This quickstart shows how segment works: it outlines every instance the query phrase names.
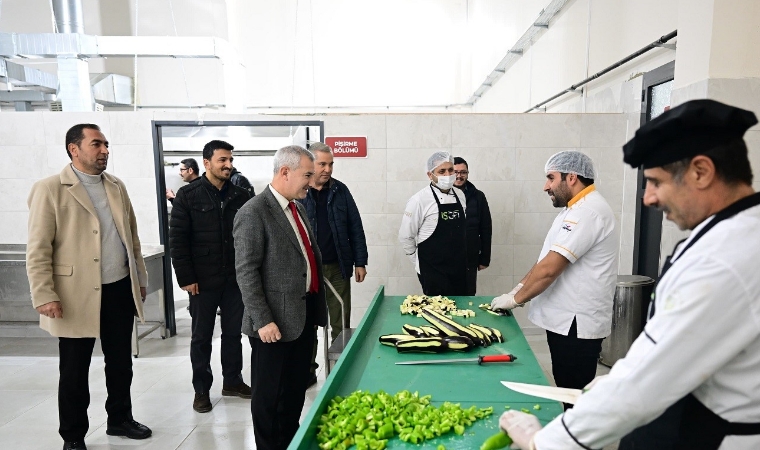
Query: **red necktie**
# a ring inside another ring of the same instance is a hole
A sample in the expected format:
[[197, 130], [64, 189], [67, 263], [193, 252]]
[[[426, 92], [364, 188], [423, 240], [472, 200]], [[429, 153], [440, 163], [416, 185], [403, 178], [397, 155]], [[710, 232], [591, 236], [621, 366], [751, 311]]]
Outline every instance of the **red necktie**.
[[311, 271], [311, 278], [310, 282], [309, 293], [317, 293], [319, 290], [319, 283], [318, 274], [315, 256], [307, 234], [299, 218], [295, 203], [291, 201], [288, 205], [294, 218], [306, 252]]

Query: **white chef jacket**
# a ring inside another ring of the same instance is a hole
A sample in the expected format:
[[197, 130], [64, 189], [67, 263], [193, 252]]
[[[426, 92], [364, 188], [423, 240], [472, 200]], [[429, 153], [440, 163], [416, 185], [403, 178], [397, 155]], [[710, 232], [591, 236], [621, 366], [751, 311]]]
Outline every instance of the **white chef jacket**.
[[[582, 395], [575, 407], [553, 421], [535, 436], [536, 448], [542, 450], [581, 448], [570, 435], [589, 448], [600, 448], [623, 437], [636, 428], [652, 421], [678, 400], [691, 393], [710, 410], [730, 422], [760, 423], [760, 279], [757, 259], [760, 254], [760, 206], [755, 206], [719, 223], [682, 254], [675, 253], [672, 265], [656, 286], [656, 312], [625, 357], [614, 365], [608, 377], [602, 379], [588, 392]], [[721, 450], [760, 450], [760, 436], [732, 436], [723, 439]], [[707, 218], [697, 227], [678, 251], [712, 218]]]
[[441, 204], [447, 204], [456, 203], [457, 197], [465, 212], [466, 209], [466, 200], [464, 192], [457, 187], [453, 187], [446, 193], [441, 192], [436, 186], [428, 185], [411, 197], [407, 203], [399, 231], [398, 237], [406, 254], [415, 265], [416, 272], [420, 274], [419, 262], [417, 256], [417, 246], [431, 236], [437, 227], [439, 214], [438, 208], [433, 191]]
[[577, 324], [577, 337], [583, 339], [595, 339], [607, 337], [611, 331], [613, 304], [617, 275], [619, 239], [614, 214], [606, 201], [592, 184], [576, 195], [558, 215], [548, 233], [539, 257], [539, 262], [551, 251], [561, 254], [571, 263], [547, 289], [530, 302], [529, 320], [548, 331], [567, 336], [575, 317]]

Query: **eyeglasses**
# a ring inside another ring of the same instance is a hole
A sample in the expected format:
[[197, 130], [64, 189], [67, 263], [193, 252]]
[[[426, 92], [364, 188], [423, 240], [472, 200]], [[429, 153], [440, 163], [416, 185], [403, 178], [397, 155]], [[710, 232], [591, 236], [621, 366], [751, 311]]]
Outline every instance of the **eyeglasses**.
[[463, 171], [454, 171], [454, 174], [457, 175], [467, 175], [469, 172], [465, 170]]
[[179, 170], [180, 172], [184, 172], [189, 170], [189, 168], [180, 168]]

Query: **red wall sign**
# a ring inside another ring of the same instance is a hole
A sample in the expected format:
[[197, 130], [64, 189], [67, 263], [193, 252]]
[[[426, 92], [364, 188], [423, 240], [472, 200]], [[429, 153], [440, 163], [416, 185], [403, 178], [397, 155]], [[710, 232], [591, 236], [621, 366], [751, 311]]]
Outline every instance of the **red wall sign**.
[[367, 157], [367, 137], [325, 137], [325, 144], [332, 148], [334, 157]]

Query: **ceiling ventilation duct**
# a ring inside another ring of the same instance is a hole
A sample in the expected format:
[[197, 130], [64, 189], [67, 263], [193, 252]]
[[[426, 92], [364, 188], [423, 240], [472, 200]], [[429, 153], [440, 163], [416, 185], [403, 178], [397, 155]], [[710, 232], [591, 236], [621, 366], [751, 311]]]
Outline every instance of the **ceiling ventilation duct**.
[[[82, 58], [76, 51], [69, 53], [61, 53], [57, 54], [59, 89], [58, 96], [63, 111], [93, 111], [95, 107], [90, 83], [88, 62]], [[81, 0], [52, 0], [54, 14], [58, 33], [69, 34], [65, 37], [80, 36], [84, 35], [82, 7]], [[34, 45], [38, 43], [44, 45], [46, 40], [42, 39], [38, 42], [32, 42], [26, 43]]]
[[97, 103], [109, 106], [129, 105], [133, 104], [133, 78], [116, 74], [92, 74], [90, 77], [90, 84], [92, 85], [93, 95]]

